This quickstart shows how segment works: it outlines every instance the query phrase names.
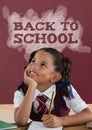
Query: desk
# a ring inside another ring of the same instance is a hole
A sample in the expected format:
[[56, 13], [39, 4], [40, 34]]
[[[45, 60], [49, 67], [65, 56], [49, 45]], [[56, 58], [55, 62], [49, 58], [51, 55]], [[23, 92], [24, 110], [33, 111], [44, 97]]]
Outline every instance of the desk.
[[11, 104], [2, 104], [4, 105], [0, 105], [0, 120], [10, 123], [15, 123], [14, 118], [14, 106]]
[[87, 125], [80, 125], [76, 126], [72, 126], [64, 127], [64, 129], [62, 130], [90, 130], [85, 126]]
[[[11, 104], [3, 104], [5, 105], [0, 105], [0, 120], [1, 120], [11, 123], [15, 123], [14, 120], [14, 106]], [[91, 130], [87, 128], [86, 129], [86, 125], [80, 125], [76, 126], [72, 126], [64, 127], [63, 130]], [[13, 130], [26, 130], [26, 127], [19, 127], [15, 129], [10, 129]], [[90, 109], [92, 109], [92, 105], [90, 104], [88, 105]], [[72, 112], [71, 113], [72, 115]]]
[[[87, 128], [86, 129], [86, 125], [81, 125], [77, 126], [72, 126], [64, 127], [63, 130], [91, 130]], [[15, 129], [10, 129], [13, 130], [26, 130], [26, 127], [19, 127]]]

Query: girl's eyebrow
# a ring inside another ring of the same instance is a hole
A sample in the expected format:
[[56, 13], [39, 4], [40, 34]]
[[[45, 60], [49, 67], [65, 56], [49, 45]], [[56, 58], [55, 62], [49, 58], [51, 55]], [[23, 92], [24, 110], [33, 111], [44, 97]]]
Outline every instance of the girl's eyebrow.
[[[42, 60], [40, 61], [44, 63], [47, 65], [49, 64], [46, 62], [47, 61]], [[35, 56], [33, 59], [36, 60]]]
[[36, 60], [36, 58], [35, 57], [31, 58]]

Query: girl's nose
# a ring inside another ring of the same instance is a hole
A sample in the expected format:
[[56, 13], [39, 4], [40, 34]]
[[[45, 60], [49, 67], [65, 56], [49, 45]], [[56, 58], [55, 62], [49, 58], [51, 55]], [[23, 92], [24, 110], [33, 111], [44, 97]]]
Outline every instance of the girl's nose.
[[30, 64], [30, 68], [34, 70], [38, 70], [39, 68], [39, 64], [37, 63], [33, 63], [35, 64]]

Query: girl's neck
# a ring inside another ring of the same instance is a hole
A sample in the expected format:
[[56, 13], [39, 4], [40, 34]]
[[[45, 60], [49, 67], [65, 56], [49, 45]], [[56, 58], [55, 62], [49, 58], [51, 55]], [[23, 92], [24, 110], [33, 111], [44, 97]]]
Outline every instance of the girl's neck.
[[43, 85], [45, 84], [38, 85], [37, 89], [41, 92], [44, 92], [45, 91], [52, 86], [52, 83], [48, 83], [50, 84], [47, 84]]

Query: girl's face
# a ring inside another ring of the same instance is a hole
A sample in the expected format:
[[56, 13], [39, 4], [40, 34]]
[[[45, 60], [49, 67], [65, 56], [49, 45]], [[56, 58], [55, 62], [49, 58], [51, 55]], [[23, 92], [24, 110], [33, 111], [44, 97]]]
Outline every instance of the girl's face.
[[46, 84], [44, 85], [49, 84], [56, 82], [56, 75], [58, 75], [58, 72], [55, 71], [55, 66], [53, 62], [54, 61], [54, 57], [49, 53], [42, 50], [41, 50], [37, 52], [31, 62], [28, 66], [27, 69], [28, 67], [28, 73], [29, 77], [30, 77], [36, 81], [39, 85], [40, 85]]

